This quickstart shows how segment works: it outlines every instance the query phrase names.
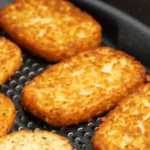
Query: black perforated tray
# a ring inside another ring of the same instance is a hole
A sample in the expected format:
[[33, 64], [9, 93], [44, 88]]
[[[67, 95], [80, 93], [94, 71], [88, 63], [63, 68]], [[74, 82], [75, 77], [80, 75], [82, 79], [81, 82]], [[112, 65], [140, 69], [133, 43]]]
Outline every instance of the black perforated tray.
[[[19, 71], [18, 70], [15, 74], [7, 83], [0, 87], [0, 91], [6, 95], [12, 100], [15, 105], [17, 112], [17, 116], [12, 132], [19, 130], [26, 129], [38, 130], [41, 129], [51, 131], [67, 137], [70, 141], [75, 150], [92, 150], [91, 139], [94, 131], [101, 122], [101, 117], [105, 116], [104, 114], [98, 117], [93, 119], [90, 123], [83, 123], [76, 125], [67, 127], [57, 128], [50, 126], [46, 124], [40, 120], [32, 116], [28, 113], [23, 110], [20, 104], [21, 96], [22, 89], [27, 82], [28, 82], [34, 77], [39, 74], [45, 69], [53, 64], [49, 63], [42, 59], [38, 57], [34, 57], [29, 54], [24, 50], [22, 48], [23, 58], [23, 63]], [[119, 11], [111, 7], [100, 1], [94, 0], [73, 0], [74, 3], [91, 14], [102, 24], [103, 28], [103, 34], [102, 45], [108, 45], [115, 48], [121, 48], [126, 52], [134, 56], [139, 60], [146, 66], [149, 71], [148, 64], [150, 68], [150, 33], [149, 29], [140, 23]], [[12, 0], [0, 0], [0, 7], [5, 4]], [[0, 29], [0, 34], [6, 36], [4, 32]]]

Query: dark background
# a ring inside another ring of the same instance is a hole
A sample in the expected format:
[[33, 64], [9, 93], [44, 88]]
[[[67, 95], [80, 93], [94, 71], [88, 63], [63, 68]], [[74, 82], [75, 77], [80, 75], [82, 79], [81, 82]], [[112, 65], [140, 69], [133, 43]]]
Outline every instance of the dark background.
[[109, 4], [118, 8], [132, 16], [142, 22], [146, 25], [150, 27], [150, 0], [101, 0]]

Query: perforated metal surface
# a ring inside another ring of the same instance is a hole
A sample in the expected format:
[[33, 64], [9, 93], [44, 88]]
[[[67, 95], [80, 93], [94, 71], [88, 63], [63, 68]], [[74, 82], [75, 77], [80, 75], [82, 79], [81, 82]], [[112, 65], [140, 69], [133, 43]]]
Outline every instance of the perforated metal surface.
[[[16, 120], [14, 126], [11, 131], [12, 132], [24, 129], [39, 130], [39, 129], [51, 131], [57, 133], [66, 137], [69, 139], [74, 149], [81, 150], [92, 150], [91, 139], [94, 131], [99, 124], [102, 117], [94, 118], [91, 122], [87, 123], [82, 123], [77, 125], [66, 127], [58, 128], [47, 125], [47, 124], [28, 113], [24, 111], [20, 104], [22, 90], [25, 84], [27, 83], [40, 73], [45, 69], [50, 66], [53, 65], [38, 57], [34, 57], [29, 54], [24, 50], [22, 48], [23, 58], [23, 63], [21, 67], [9, 81], [5, 84], [0, 87], [0, 92], [4, 93], [7, 96], [12, 100], [16, 108], [17, 114]], [[103, 45], [110, 45], [112, 46], [111, 42], [105, 37], [103, 37]], [[1, 29], [0, 33], [5, 36], [4, 32]]]

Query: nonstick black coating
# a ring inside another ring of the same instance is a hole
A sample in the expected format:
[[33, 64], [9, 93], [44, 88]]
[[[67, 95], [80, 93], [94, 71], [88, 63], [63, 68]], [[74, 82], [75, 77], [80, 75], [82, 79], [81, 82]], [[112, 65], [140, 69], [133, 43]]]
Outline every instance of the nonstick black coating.
[[[43, 59], [36, 57], [32, 56], [25, 51], [27, 50], [22, 49], [23, 57], [23, 63], [19, 71], [18, 70], [15, 74], [7, 83], [0, 87], [0, 91], [6, 95], [12, 100], [15, 105], [17, 112], [17, 117], [13, 129], [12, 127], [12, 132], [19, 130], [26, 129], [37, 130], [41, 129], [51, 131], [67, 137], [70, 141], [75, 150], [92, 150], [91, 140], [93, 133], [101, 121], [101, 117], [105, 116], [105, 114], [93, 119], [90, 123], [80, 123], [80, 124], [67, 127], [58, 128], [50, 126], [33, 116], [23, 110], [20, 104], [22, 89], [26, 83], [33, 79], [37, 75], [39, 74], [45, 69], [53, 64], [47, 62]], [[74, 0], [75, 4], [90, 13], [102, 24], [103, 28], [103, 32], [102, 45], [107, 45], [116, 48], [123, 48], [127, 53], [132, 54], [136, 54], [132, 56], [134, 56], [147, 66], [150, 65], [146, 55], [150, 54], [150, 50], [149, 43], [143, 48], [142, 53], [137, 48], [137, 53], [135, 47], [133, 46], [137, 47], [137, 42], [136, 44], [131, 40], [126, 42], [122, 42], [121, 36], [125, 35], [120, 35], [119, 31], [127, 28], [122, 28], [122, 26], [117, 23], [118, 16], [116, 16], [113, 10], [111, 10], [112, 18], [110, 15], [108, 9], [109, 8], [115, 9], [103, 3], [99, 2], [95, 0], [81, 0], [83, 1]], [[131, 28], [130, 21], [125, 23], [128, 24], [128, 29], [132, 30]], [[3, 30], [0, 30], [0, 34], [6, 36]], [[0, 1], [0, 5], [2, 5], [8, 1]], [[97, 2], [101, 6], [103, 5], [103, 11], [100, 6], [98, 9]], [[140, 34], [132, 32], [134, 34], [140, 36]], [[145, 35], [143, 36], [147, 37], [150, 35]], [[117, 41], [121, 41], [122, 45]], [[141, 33], [136, 27], [134, 29], [138, 30]], [[150, 40], [150, 38], [144, 40]], [[144, 50], [148, 47], [149, 49]], [[96, 2], [96, 5], [93, 3]], [[140, 53], [141, 57], [139, 57]], [[137, 56], [138, 53], [138, 58]]]

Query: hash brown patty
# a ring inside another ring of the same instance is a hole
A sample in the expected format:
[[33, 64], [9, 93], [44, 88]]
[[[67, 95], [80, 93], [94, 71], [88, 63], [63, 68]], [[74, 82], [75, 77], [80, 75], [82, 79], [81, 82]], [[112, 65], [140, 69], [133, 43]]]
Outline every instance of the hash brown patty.
[[22, 56], [20, 48], [15, 44], [7, 39], [3, 37], [0, 37], [0, 85], [4, 84], [20, 67], [22, 63]]
[[76, 55], [59, 63], [52, 66], [41, 74], [33, 79], [32, 81], [23, 88], [23, 93], [21, 102], [25, 110], [31, 112], [35, 116], [43, 120], [49, 124], [55, 126], [65, 126], [80, 123], [78, 122], [89, 121], [94, 117], [107, 111], [114, 107], [120, 99], [121, 99], [129, 93], [133, 91], [145, 82], [146, 75], [144, 67], [137, 61], [132, 57], [128, 55], [121, 51], [117, 51], [111, 48], [107, 47], [103, 47], [79, 53]]
[[14, 106], [10, 99], [2, 94], [0, 94], [0, 137], [4, 136], [5, 135], [10, 132], [10, 130], [12, 127], [14, 123], [16, 116], [16, 111]]
[[149, 150], [150, 148], [150, 83], [147, 84], [139, 88], [137, 91], [123, 99], [114, 110], [111, 111], [107, 116], [108, 117], [103, 118], [102, 123], [94, 134], [93, 141], [94, 150]]
[[3, 29], [11, 36], [14, 41], [34, 54], [43, 57], [49, 61], [57, 62], [67, 57], [69, 57], [81, 51], [98, 47], [101, 41], [101, 27], [98, 22], [93, 19], [90, 15], [82, 11], [71, 3], [65, 0], [37, 0], [22, 0], [18, 0], [0, 10], [0, 24]]
[[69, 140], [68, 140], [65, 138], [56, 134], [46, 131], [38, 130], [40, 131], [21, 130], [23, 131], [18, 131], [5, 136], [1, 138], [0, 139], [0, 150], [39, 150], [73, 150], [73, 149], [70, 144]]

